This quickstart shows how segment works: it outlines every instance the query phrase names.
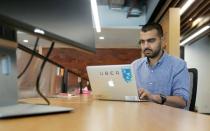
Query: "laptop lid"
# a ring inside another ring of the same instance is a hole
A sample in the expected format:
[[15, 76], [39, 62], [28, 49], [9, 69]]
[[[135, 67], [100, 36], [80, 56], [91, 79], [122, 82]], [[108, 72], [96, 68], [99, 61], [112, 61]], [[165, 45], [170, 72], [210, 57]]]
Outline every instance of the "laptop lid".
[[90, 82], [91, 87], [93, 92], [93, 94], [97, 99], [114, 100], [133, 101], [139, 101], [138, 93], [136, 85], [135, 76], [132, 69], [130, 64], [127, 64], [123, 65], [109, 65], [91, 66], [87, 66], [87, 71]]

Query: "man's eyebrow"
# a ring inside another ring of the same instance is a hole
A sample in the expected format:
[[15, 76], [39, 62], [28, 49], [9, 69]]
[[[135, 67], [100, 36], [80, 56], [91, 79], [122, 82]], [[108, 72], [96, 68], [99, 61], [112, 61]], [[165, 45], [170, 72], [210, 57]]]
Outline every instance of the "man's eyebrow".
[[146, 39], [149, 40], [155, 40], [157, 38], [149, 38], [151, 39]]
[[139, 39], [139, 41], [146, 41], [155, 39], [157, 38], [151, 38], [147, 39]]

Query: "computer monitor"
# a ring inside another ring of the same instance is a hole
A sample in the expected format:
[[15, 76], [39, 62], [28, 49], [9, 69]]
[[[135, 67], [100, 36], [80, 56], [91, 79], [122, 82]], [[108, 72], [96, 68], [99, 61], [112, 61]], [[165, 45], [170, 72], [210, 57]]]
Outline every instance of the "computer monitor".
[[34, 115], [58, 113], [69, 112], [73, 110], [73, 108], [56, 106], [28, 104], [26, 104], [18, 103], [18, 97], [17, 76], [16, 57], [16, 53], [17, 43], [9, 40], [3, 39], [2, 39], [0, 34], [0, 118], [6, 118], [24, 116], [29, 116]]
[[10, 25], [16, 28], [25, 32], [36, 34], [40, 35], [50, 40], [58, 41], [75, 47], [89, 51], [95, 51], [95, 44], [94, 31], [92, 21], [91, 5], [90, 0], [1, 0], [0, 9], [0, 21]]

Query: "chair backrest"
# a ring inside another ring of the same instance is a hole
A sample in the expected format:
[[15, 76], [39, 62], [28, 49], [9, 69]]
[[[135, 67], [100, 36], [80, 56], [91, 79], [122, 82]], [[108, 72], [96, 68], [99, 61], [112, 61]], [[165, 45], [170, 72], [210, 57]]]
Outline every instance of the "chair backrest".
[[190, 78], [190, 97], [188, 103], [187, 109], [190, 111], [195, 111], [195, 104], [196, 100], [197, 88], [198, 74], [198, 72], [196, 68], [189, 68], [188, 70]]

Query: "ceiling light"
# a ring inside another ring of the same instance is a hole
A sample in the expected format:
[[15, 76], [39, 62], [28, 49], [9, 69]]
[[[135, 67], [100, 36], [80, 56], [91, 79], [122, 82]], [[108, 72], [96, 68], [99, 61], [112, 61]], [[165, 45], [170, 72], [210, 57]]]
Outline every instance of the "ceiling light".
[[26, 39], [23, 40], [24, 43], [28, 43], [29, 41]]
[[60, 76], [61, 70], [60, 66], [59, 68], [58, 66], [56, 69], [56, 75], [59, 76]]
[[181, 46], [183, 46], [191, 40], [195, 38], [196, 37], [210, 28], [210, 26], [206, 26], [204, 27], [193, 34], [180, 43]]
[[35, 31], [33, 32], [44, 35], [46, 33], [42, 30], [37, 28], [33, 30]]
[[96, 28], [96, 32], [101, 32], [101, 28], [99, 18], [97, 4], [96, 0], [91, 0], [91, 4], [92, 12], [94, 20], [94, 21]]
[[195, 0], [189, 0], [181, 7], [180, 11], [180, 15], [182, 15], [189, 7]]
[[193, 21], [192, 26], [193, 27], [200, 23], [202, 19], [203, 18], [197, 18], [197, 19]]
[[18, 30], [17, 33], [18, 34], [23, 34], [23, 32]]
[[100, 40], [104, 40], [104, 37], [102, 36], [99, 37]]

